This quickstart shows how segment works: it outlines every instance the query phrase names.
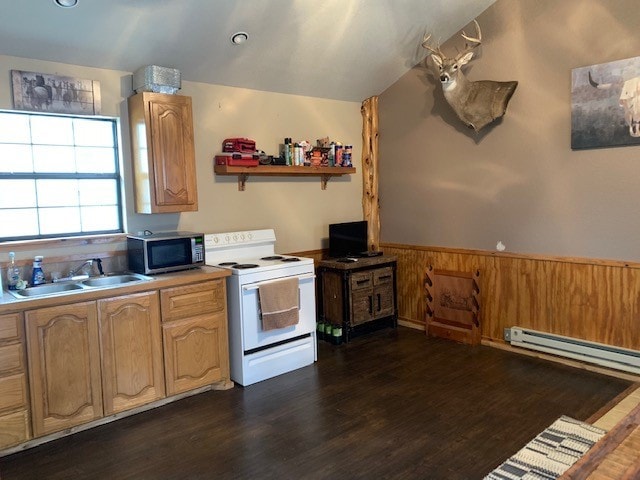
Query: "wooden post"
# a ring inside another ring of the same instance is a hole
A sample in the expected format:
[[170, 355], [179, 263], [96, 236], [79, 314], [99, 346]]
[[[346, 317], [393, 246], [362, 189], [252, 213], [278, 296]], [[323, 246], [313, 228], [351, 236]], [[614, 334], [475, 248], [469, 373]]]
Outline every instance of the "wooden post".
[[373, 96], [363, 101], [361, 108], [363, 119], [362, 144], [363, 199], [362, 197], [363, 209], [363, 217], [368, 223], [368, 237], [369, 249], [373, 251], [379, 251], [380, 224], [379, 211], [378, 184], [378, 177], [379, 173], [378, 164], [378, 96]]

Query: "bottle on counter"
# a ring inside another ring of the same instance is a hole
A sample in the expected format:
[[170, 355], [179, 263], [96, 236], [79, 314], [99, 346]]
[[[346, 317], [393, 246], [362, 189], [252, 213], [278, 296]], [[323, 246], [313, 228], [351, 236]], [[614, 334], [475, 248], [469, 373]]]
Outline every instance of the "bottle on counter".
[[16, 290], [21, 280], [21, 275], [19, 267], [15, 263], [15, 252], [9, 252], [9, 265], [7, 269], [7, 286], [8, 290]]
[[45, 283], [45, 277], [43, 272], [42, 267], [43, 256], [35, 256], [33, 264], [33, 267], [31, 283], [32, 286], [40, 285]]

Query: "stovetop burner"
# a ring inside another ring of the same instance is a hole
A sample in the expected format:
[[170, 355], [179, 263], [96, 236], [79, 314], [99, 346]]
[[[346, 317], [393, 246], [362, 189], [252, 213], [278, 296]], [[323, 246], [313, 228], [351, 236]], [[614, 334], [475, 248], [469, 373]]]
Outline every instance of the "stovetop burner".
[[283, 258], [282, 261], [285, 262], [295, 262], [300, 261], [300, 258], [294, 257], [289, 257], [287, 258]]
[[260, 267], [256, 264], [236, 264], [232, 266], [234, 267], [232, 268], [239, 269], [248, 269]]
[[282, 260], [283, 258], [282, 256], [278, 255], [274, 255], [270, 256], [266, 256], [261, 258], [261, 260], [269, 261], [272, 260]]
[[230, 261], [226, 261], [228, 262], [223, 262], [218, 264], [218, 266], [223, 266], [221, 267], [230, 266], [238, 265], [238, 262]]

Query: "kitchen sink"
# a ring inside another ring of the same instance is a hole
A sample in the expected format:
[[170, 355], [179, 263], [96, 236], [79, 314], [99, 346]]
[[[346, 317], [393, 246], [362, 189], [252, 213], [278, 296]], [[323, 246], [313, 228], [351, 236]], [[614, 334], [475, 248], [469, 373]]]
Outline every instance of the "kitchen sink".
[[9, 293], [18, 299], [25, 299], [58, 296], [81, 291], [96, 290], [153, 280], [152, 278], [144, 275], [132, 273], [119, 273], [117, 274], [109, 274], [97, 277], [91, 277], [82, 281], [53, 283], [31, 287], [21, 290], [9, 290]]
[[90, 278], [81, 282], [82, 285], [90, 287], [98, 287], [113, 286], [148, 280], [151, 278], [135, 274], [119, 274], [117, 275], [112, 275]]
[[48, 284], [31, 287], [21, 290], [9, 290], [10, 293], [17, 298], [29, 298], [61, 293], [77, 290], [82, 290], [83, 287], [74, 283], [58, 283], [56, 284]]

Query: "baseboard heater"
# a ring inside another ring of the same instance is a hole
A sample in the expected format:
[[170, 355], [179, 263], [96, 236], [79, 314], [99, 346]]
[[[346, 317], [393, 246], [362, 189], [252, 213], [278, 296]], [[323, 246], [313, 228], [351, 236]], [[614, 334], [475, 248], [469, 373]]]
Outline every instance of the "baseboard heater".
[[515, 326], [504, 330], [504, 339], [512, 345], [574, 359], [636, 374], [640, 374], [640, 351], [628, 349], [552, 334]]

